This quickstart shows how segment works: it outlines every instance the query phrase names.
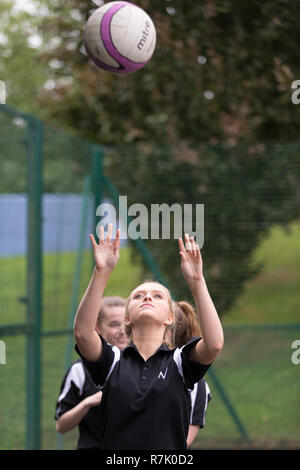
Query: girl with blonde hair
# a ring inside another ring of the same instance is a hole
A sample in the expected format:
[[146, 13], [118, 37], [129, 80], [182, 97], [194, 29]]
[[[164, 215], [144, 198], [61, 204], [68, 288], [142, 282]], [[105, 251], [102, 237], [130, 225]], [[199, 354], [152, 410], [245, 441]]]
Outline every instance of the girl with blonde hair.
[[77, 345], [76, 349], [82, 358], [94, 381], [103, 387], [103, 393], [101, 405], [101, 436], [102, 448], [108, 450], [156, 450], [160, 449], [169, 450], [186, 449], [190, 412], [190, 392], [194, 386], [204, 375], [223, 347], [223, 330], [217, 313], [208, 291], [202, 269], [202, 260], [199, 247], [186, 233], [185, 244], [179, 238], [179, 250], [182, 273], [193, 294], [203, 338], [197, 337], [180, 348], [170, 349], [164, 344], [165, 331], [174, 323], [174, 315], [170, 293], [162, 284], [148, 282], [137, 286], [130, 294], [126, 308], [125, 323], [132, 331], [132, 340], [129, 346], [122, 351], [106, 342], [94, 329], [100, 302], [111, 273], [117, 264], [119, 258], [120, 230], [117, 231], [115, 240], [111, 242], [112, 228], [109, 224], [107, 238], [104, 237], [104, 228], [100, 227], [99, 244], [90, 236], [94, 252], [95, 268], [90, 282], [78, 308], [74, 323], [74, 333]]

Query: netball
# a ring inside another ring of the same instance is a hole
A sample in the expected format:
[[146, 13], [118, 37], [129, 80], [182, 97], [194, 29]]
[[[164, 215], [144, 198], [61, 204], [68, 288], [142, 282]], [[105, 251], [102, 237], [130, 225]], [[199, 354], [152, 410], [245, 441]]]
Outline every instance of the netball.
[[84, 35], [84, 41], [86, 52], [94, 63], [101, 68], [116, 73], [132, 73], [144, 67], [150, 60], [154, 51], [156, 43], [156, 32], [154, 24], [148, 14], [141, 8], [131, 3], [122, 1], [114, 1], [103, 5], [93, 12], [86, 24]]

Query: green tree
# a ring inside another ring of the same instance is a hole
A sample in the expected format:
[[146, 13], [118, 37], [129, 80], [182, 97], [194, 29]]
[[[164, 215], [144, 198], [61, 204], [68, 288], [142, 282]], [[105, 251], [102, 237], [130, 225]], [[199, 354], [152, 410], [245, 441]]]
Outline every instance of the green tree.
[[[50, 13], [41, 30], [46, 38], [61, 38], [58, 46], [48, 49], [44, 58], [48, 63], [51, 58], [60, 61], [61, 67], [55, 70], [56, 84], [54, 89], [43, 95], [43, 101], [49, 110], [49, 115], [81, 131], [83, 135], [109, 143], [153, 140], [173, 143], [177, 140], [219, 142], [228, 141], [232, 143], [243, 140], [261, 139], [265, 140], [298, 138], [299, 108], [291, 104], [291, 82], [300, 77], [298, 47], [300, 32], [297, 16], [300, 1], [281, 0], [277, 2], [253, 0], [247, 2], [220, 0], [206, 0], [199, 2], [192, 0], [140, 0], [137, 4], [143, 7], [154, 20], [157, 31], [157, 46], [151, 62], [142, 70], [132, 75], [115, 75], [101, 70], [84, 54], [83, 39], [83, 30], [85, 22], [95, 5], [81, 0], [71, 0], [67, 3], [57, 0], [48, 4]], [[70, 81], [68, 86], [61, 79], [69, 77]]]
[[[271, 142], [298, 140], [299, 108], [291, 103], [291, 83], [300, 77], [298, 50], [300, 31], [297, 18], [300, 1], [253, 0], [246, 2], [222, 0], [184, 1], [141, 0], [137, 3], [151, 15], [157, 28], [157, 47], [149, 64], [137, 73], [129, 75], [115, 75], [100, 69], [88, 59], [83, 46], [83, 27], [95, 5], [81, 0], [48, 0], [48, 13], [38, 29], [44, 43], [39, 59], [47, 66], [51, 86], [42, 88], [37, 96], [49, 118], [91, 139], [118, 148], [106, 158], [106, 169], [121, 193], [128, 195], [129, 203], [144, 202], [149, 208], [152, 203], [205, 203], [205, 241], [203, 253], [207, 278], [219, 311], [224, 312], [232, 305], [245, 283], [258, 270], [251, 262], [251, 253], [261, 238], [274, 223], [286, 224], [299, 214], [299, 149], [297, 145], [276, 145]], [[175, 243], [149, 241], [150, 248], [177, 297], [182, 298], [189, 295], [181, 278]]]
[[[193, 147], [178, 148], [176, 152], [169, 147], [153, 146], [127, 149], [123, 147], [111, 152], [109, 172], [117, 183], [120, 194], [128, 196], [128, 207], [136, 202], [143, 203], [148, 209], [150, 221], [151, 204], [167, 203], [170, 207], [175, 203], [193, 205], [193, 229], [196, 229], [195, 204], [204, 204], [205, 213], [204, 222], [204, 244], [201, 251], [204, 263], [204, 273], [218, 310], [221, 315], [228, 310], [241, 293], [246, 282], [256, 274], [261, 266], [254, 265], [251, 255], [258, 244], [274, 224], [288, 225], [290, 221], [299, 217], [300, 144], [254, 144], [231, 145], [225, 144], [212, 145], [198, 144]], [[171, 240], [147, 240], [146, 243], [177, 299], [191, 300], [190, 293], [181, 275], [177, 241], [174, 241], [173, 221], [171, 217]], [[144, 276], [149, 277], [150, 273], [145, 269]]]
[[4, 81], [6, 85], [7, 97], [7, 103], [28, 112], [31, 112], [42, 117], [45, 115], [37, 100], [38, 93], [47, 80], [47, 73], [45, 65], [38, 60], [38, 51], [42, 41], [38, 34], [38, 27], [37, 25], [40, 20], [36, 15], [20, 10], [16, 10], [13, 0], [2, 0], [0, 6], [0, 44], [1, 50], [0, 73], [0, 79]]

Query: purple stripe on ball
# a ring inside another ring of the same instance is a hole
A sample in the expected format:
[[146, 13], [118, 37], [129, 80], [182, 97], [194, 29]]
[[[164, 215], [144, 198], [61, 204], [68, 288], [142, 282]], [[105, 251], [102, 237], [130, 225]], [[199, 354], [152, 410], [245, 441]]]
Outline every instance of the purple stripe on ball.
[[101, 61], [91, 53], [87, 46], [86, 41], [85, 44], [85, 48], [87, 53], [93, 62], [100, 67], [104, 69], [112, 72], [121, 73], [125, 73], [127, 72], [120, 64], [120, 68], [119, 69], [115, 67], [109, 65]]
[[[104, 15], [101, 22], [100, 29], [100, 36], [104, 44], [106, 49], [110, 56], [116, 60], [124, 69], [107, 68], [110, 70], [120, 73], [129, 73], [134, 72], [146, 65], [149, 61], [137, 63], [130, 60], [121, 55], [114, 45], [110, 33], [110, 25], [113, 15], [122, 8], [129, 4], [127, 2], [120, 2], [110, 8]], [[106, 66], [106, 68], [110, 66]]]
[[84, 36], [83, 38], [85, 49], [88, 55], [93, 62], [101, 68], [102, 68], [109, 71], [119, 73], [126, 73], [126, 71], [123, 66], [122, 67], [119, 63], [119, 68], [112, 66], [109, 65], [101, 61], [99, 58], [95, 57], [89, 49], [86, 37], [87, 32], [85, 28], [84, 32]]

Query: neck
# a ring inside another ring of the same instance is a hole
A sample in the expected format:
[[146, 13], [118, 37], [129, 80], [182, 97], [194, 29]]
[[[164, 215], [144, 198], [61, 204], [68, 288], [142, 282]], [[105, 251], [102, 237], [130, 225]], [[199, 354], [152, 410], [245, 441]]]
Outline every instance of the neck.
[[164, 340], [164, 332], [165, 326], [161, 331], [157, 331], [157, 328], [150, 330], [149, 326], [144, 328], [136, 330], [135, 328], [133, 331], [133, 341], [139, 352], [145, 361], [154, 354], [156, 350], [160, 347]]

